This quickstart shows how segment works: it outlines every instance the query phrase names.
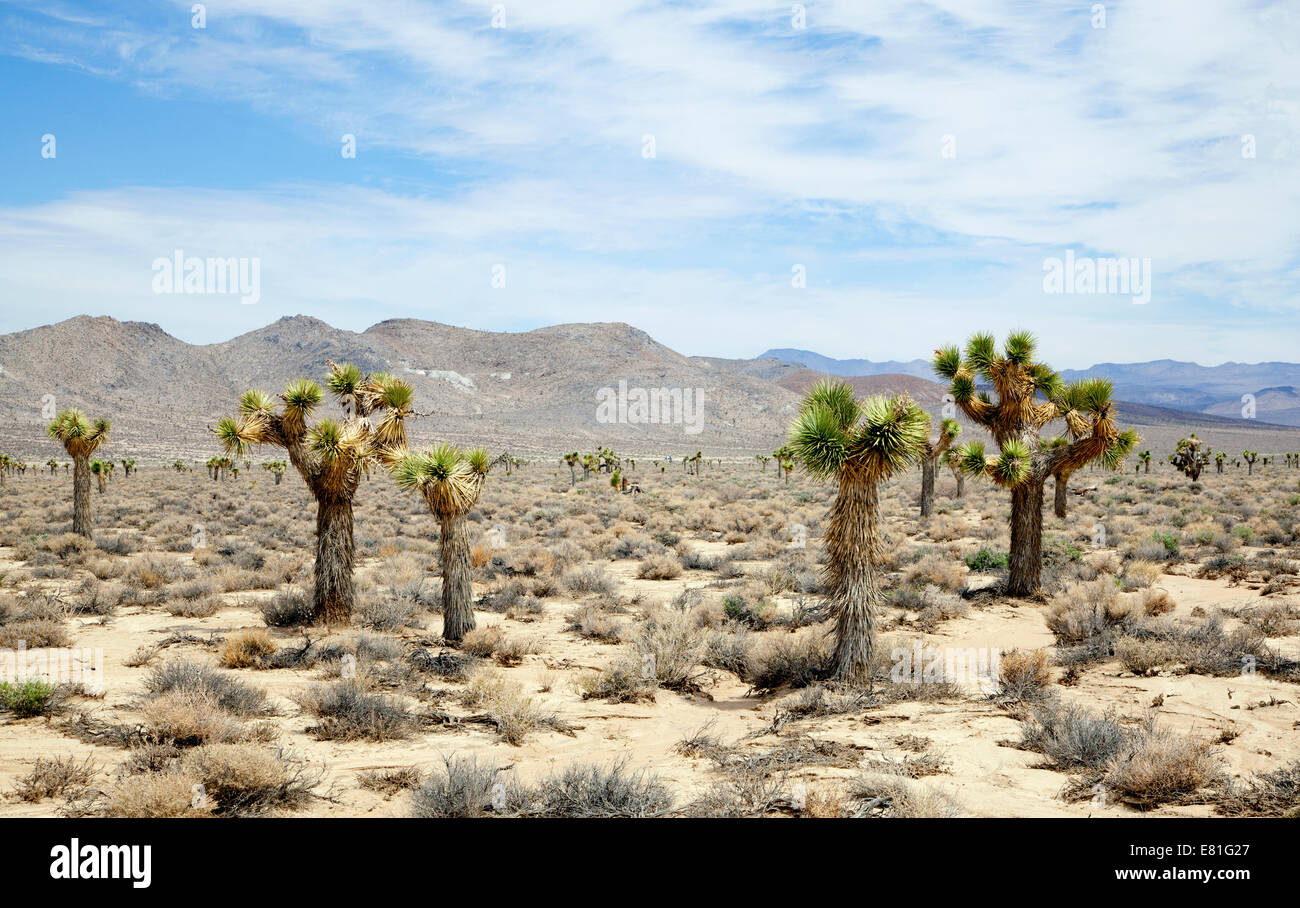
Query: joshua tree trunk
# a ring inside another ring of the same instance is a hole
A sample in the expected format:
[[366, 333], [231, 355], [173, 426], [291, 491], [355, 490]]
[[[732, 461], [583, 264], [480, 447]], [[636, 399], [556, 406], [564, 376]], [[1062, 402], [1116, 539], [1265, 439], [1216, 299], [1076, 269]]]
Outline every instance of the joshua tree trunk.
[[1041, 563], [1042, 514], [1045, 478], [1033, 476], [1012, 488], [1012, 501], [1010, 525], [1010, 550], [1009, 562], [1010, 574], [1007, 587], [1007, 594], [1013, 596], [1031, 596], [1040, 589]]
[[353, 509], [351, 501], [345, 498], [319, 498], [318, 502], [317, 537], [313, 607], [315, 622], [333, 625], [349, 623], [354, 602], [353, 565], [354, 558]]
[[464, 517], [448, 517], [441, 520], [440, 564], [442, 576], [443, 637], [447, 640], [459, 642], [468, 631], [475, 629], [476, 624], [472, 606], [472, 591], [469, 546]]
[[283, 473], [274, 473], [274, 484], [277, 485], [281, 484], [283, 477]]
[[73, 532], [89, 538], [92, 534], [92, 525], [90, 484], [91, 476], [88, 456], [74, 457]]
[[571, 488], [576, 485], [576, 470], [574, 464], [569, 464], [571, 471]]
[[925, 518], [932, 513], [934, 496], [936, 468], [936, 462], [928, 457], [923, 457], [921, 461], [922, 478], [920, 504], [920, 515]]
[[862, 475], [847, 471], [841, 475], [836, 499], [832, 507], [826, 535], [827, 559], [828, 600], [834, 623], [834, 677], [845, 681], [862, 684], [870, 684], [876, 617], [876, 607], [880, 592], [876, 566], [880, 555], [880, 542], [876, 527], [879, 500], [877, 484]]
[[1060, 518], [1066, 518], [1068, 509], [1067, 502], [1067, 498], [1069, 474], [1059, 474], [1054, 477], [1054, 515]]
[[959, 472], [956, 476], [956, 493], [955, 497], [960, 499], [964, 497], [965, 474]]
[[1150, 466], [1150, 461], [1144, 461], [1144, 473], [1149, 474]]

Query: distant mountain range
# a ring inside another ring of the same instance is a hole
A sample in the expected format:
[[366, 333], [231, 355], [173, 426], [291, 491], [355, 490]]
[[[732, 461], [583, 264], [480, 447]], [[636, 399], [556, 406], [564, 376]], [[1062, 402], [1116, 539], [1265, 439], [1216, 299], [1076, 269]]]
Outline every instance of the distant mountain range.
[[[799, 351], [775, 350], [753, 360], [685, 356], [659, 343], [643, 331], [622, 323], [568, 324], [515, 333], [486, 332], [411, 319], [387, 320], [360, 332], [341, 330], [308, 316], [290, 316], [222, 343], [191, 346], [154, 324], [83, 315], [52, 325], [0, 336], [0, 452], [41, 462], [57, 453], [43, 431], [54, 411], [73, 406], [114, 421], [111, 454], [155, 459], [181, 457], [205, 459], [218, 451], [210, 427], [234, 410], [240, 393], [251, 386], [277, 394], [293, 377], [323, 378], [329, 361], [349, 361], [368, 371], [391, 371], [412, 383], [419, 415], [410, 428], [413, 443], [483, 444], [527, 456], [608, 445], [639, 458], [704, 450], [714, 456], [748, 456], [780, 446], [805, 390], [825, 374], [844, 374], [861, 394], [908, 393], [937, 417], [946, 391], [921, 360], [904, 363], [844, 362]], [[1300, 432], [1268, 425], [1265, 420], [1297, 415], [1294, 384], [1253, 381], [1280, 371], [1247, 366], [1209, 398], [1209, 412], [1187, 412], [1171, 405], [1126, 398], [1119, 403], [1120, 418], [1139, 427], [1153, 449], [1164, 450], [1191, 429], [1219, 449], [1300, 450]], [[1165, 368], [1169, 388], [1194, 380], [1211, 387], [1200, 367], [1181, 370]], [[655, 418], [637, 419], [636, 399], [650, 392], [665, 402]], [[1256, 420], [1241, 420], [1238, 388], [1255, 387]], [[703, 409], [673, 412], [667, 402], [688, 391]], [[1156, 364], [1097, 368], [1099, 373], [1124, 375]], [[1140, 390], [1140, 380], [1121, 385]]]
[[[1209, 367], [1170, 359], [1128, 364], [1100, 363], [1083, 370], [1064, 370], [1060, 373], [1066, 381], [1094, 375], [1111, 379], [1115, 387], [1115, 399], [1160, 408], [1241, 420], [1252, 402], [1246, 395], [1253, 395], [1254, 416], [1246, 417], [1273, 424], [1300, 426], [1300, 364], [1279, 362], [1251, 364], [1230, 363]], [[860, 359], [835, 359], [805, 350], [783, 348], [766, 351], [757, 361], [772, 359], [804, 366], [821, 373], [840, 376], [866, 376], [895, 373], [933, 380], [935, 376], [928, 360], [874, 362]]]

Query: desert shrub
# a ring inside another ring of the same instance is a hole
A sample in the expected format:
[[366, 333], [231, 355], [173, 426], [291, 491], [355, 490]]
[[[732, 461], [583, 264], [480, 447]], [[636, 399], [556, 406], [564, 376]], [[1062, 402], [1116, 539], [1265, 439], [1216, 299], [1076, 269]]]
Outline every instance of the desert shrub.
[[644, 559], [638, 567], [637, 575], [638, 579], [659, 580], [673, 579], [680, 576], [682, 572], [682, 565], [676, 556], [670, 553], [651, 555]]
[[862, 773], [849, 784], [849, 795], [859, 802], [852, 816], [911, 819], [948, 818], [959, 816], [962, 811], [961, 805], [950, 796], [898, 775], [877, 773]]
[[81, 762], [72, 757], [37, 758], [30, 772], [15, 782], [14, 793], [21, 801], [36, 802], [51, 797], [63, 795], [74, 798], [86, 790], [95, 777], [97, 769], [92, 758], [88, 756]]
[[629, 772], [621, 761], [608, 766], [589, 764], [574, 764], [544, 778], [528, 792], [527, 803], [522, 812], [529, 816], [557, 818], [606, 818], [625, 817], [640, 818], [665, 814], [673, 807], [673, 798], [667, 787], [654, 775], [641, 771]]
[[270, 627], [289, 627], [310, 624], [314, 619], [314, 615], [311, 598], [299, 590], [289, 590], [279, 592], [258, 604], [264, 621]]
[[414, 718], [395, 700], [385, 695], [368, 691], [354, 680], [341, 680], [332, 682], [315, 684], [299, 696], [298, 703], [309, 713], [318, 719], [317, 724], [307, 730], [320, 740], [360, 740], [382, 741], [406, 738], [415, 726]]
[[228, 668], [244, 668], [264, 665], [275, 651], [276, 647], [264, 629], [247, 629], [232, 634], [223, 641], [219, 654], [219, 661], [222, 666]]
[[415, 599], [377, 595], [367, 595], [360, 598], [355, 611], [355, 620], [363, 626], [379, 631], [398, 631], [408, 627], [420, 627], [417, 615], [422, 608]]
[[1177, 606], [1166, 590], [1154, 588], [1147, 588], [1142, 593], [1141, 600], [1143, 613], [1148, 616], [1155, 617], [1173, 610]]
[[627, 658], [615, 661], [598, 672], [589, 672], [579, 678], [578, 689], [582, 699], [603, 699], [613, 703], [638, 702], [643, 700], [655, 701], [657, 686], [647, 670], [635, 659]]
[[965, 579], [965, 573], [959, 564], [939, 553], [929, 553], [903, 570], [903, 583], [910, 585], [931, 584], [947, 591], [956, 591], [962, 589]]
[[196, 779], [178, 772], [165, 771], [133, 775], [123, 779], [109, 795], [104, 810], [105, 816], [125, 818], [171, 818], [206, 815], [209, 808], [194, 805], [196, 798], [195, 786], [200, 784]]
[[219, 705], [214, 694], [205, 690], [172, 689], [155, 696], [141, 706], [146, 737], [149, 742], [177, 747], [198, 746], [207, 743], [228, 743], [239, 739], [243, 733], [243, 726]]
[[248, 716], [269, 714], [273, 711], [264, 692], [241, 681], [220, 670], [190, 660], [177, 660], [152, 670], [145, 680], [146, 690], [155, 695], [173, 691], [209, 694], [219, 707], [236, 714]]
[[613, 644], [618, 641], [623, 623], [602, 610], [600, 606], [593, 604], [588, 604], [580, 607], [568, 616], [565, 630], [575, 631], [585, 638]]
[[972, 572], [987, 573], [1007, 569], [1009, 556], [1007, 552], [980, 548], [978, 552], [971, 556], [967, 556], [965, 560], [968, 567]]
[[62, 699], [62, 692], [59, 685], [35, 679], [22, 682], [0, 682], [0, 707], [19, 718], [28, 718], [52, 713], [59, 705]]
[[196, 599], [182, 598], [168, 600], [164, 606], [168, 613], [176, 617], [191, 618], [206, 618], [216, 613], [221, 608], [222, 602], [215, 596], [208, 596]]
[[1094, 581], [1069, 585], [1052, 599], [1050, 607], [1045, 617], [1047, 625], [1060, 644], [1080, 644], [1104, 632], [1113, 625], [1123, 622], [1130, 611], [1113, 581], [1105, 576]]
[[999, 696], [1014, 701], [1037, 701], [1047, 696], [1052, 677], [1049, 660], [1045, 650], [1014, 650], [999, 657]]
[[418, 788], [425, 782], [425, 775], [418, 767], [409, 766], [386, 769], [367, 770], [357, 774], [359, 788], [378, 792], [389, 797], [399, 791]]
[[214, 800], [213, 813], [226, 816], [253, 816], [263, 814], [273, 809], [295, 809], [309, 800], [323, 773], [261, 746], [250, 744], [208, 744], [187, 752], [182, 759], [182, 768], [186, 774], [198, 780], [203, 787], [203, 795]]
[[1254, 816], [1283, 817], [1300, 818], [1300, 761], [1295, 761], [1272, 771], [1259, 774], [1247, 780], [1244, 784], [1236, 783], [1229, 785], [1216, 806], [1217, 812], [1225, 816], [1243, 817]]
[[701, 660], [704, 665], [732, 672], [743, 679], [750, 673], [750, 654], [753, 644], [753, 633], [744, 625], [733, 625], [733, 629], [711, 629], [705, 636], [705, 649]]
[[466, 633], [461, 642], [461, 649], [468, 654], [480, 658], [490, 658], [504, 639], [504, 634], [501, 628], [496, 626], [475, 627], [476, 628]]
[[699, 666], [705, 652], [706, 640], [686, 614], [660, 611], [636, 627], [632, 636], [632, 642], [639, 654], [643, 665], [649, 665], [658, 683], [669, 689], [685, 689], [694, 685], [699, 677]]
[[412, 793], [412, 816], [419, 818], [467, 818], [480, 817], [496, 811], [496, 805], [500, 805], [502, 813], [510, 812], [509, 808], [518, 806], [518, 787], [511, 777], [502, 775], [502, 770], [490, 765], [480, 764], [477, 757], [444, 756], [442, 770], [431, 773], [428, 779]]
[[1077, 705], [1064, 705], [1054, 699], [1038, 705], [1022, 726], [1022, 748], [1044, 754], [1055, 766], [1064, 769], [1099, 769], [1122, 752], [1133, 736], [1110, 715], [1100, 715]]
[[1216, 749], [1210, 742], [1158, 728], [1152, 723], [1138, 734], [1127, 752], [1113, 759], [1102, 783], [1107, 790], [1123, 802], [1142, 810], [1171, 802], [1177, 803], [1194, 796], [1203, 789], [1219, 785], [1224, 778], [1221, 760]]
[[564, 573], [563, 578], [564, 586], [571, 592], [579, 594], [600, 594], [611, 597], [615, 592], [615, 584], [606, 571], [602, 566], [597, 565], [572, 569]]
[[1126, 567], [1123, 573], [1125, 587], [1129, 589], [1138, 589], [1148, 587], [1159, 579], [1162, 573], [1162, 569], [1158, 563], [1149, 560], [1137, 559], [1130, 562]]
[[784, 634], [752, 650], [749, 666], [749, 675], [744, 679], [757, 690], [774, 689], [788, 684], [793, 687], [804, 687], [826, 677], [831, 666], [831, 653], [826, 637], [815, 630], [797, 634]]

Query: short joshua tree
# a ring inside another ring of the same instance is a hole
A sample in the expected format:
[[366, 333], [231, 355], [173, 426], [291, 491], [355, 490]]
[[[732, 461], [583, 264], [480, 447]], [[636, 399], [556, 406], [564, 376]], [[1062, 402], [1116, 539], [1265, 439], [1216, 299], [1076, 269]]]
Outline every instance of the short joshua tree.
[[1247, 450], [1242, 452], [1242, 458], [1247, 463], [1248, 469], [1248, 475], [1253, 475], [1253, 466], [1259, 456], [1257, 452]]
[[103, 494], [106, 490], [106, 486], [111, 467], [111, 462], [107, 462], [99, 459], [93, 459], [90, 464], [90, 470], [97, 483], [98, 493]]
[[391, 466], [406, 450], [406, 418], [410, 415], [413, 396], [411, 385], [385, 373], [365, 375], [352, 364], [331, 364], [325, 384], [344, 409], [344, 419], [322, 418], [308, 425], [325, 396], [320, 385], [306, 378], [292, 381], [276, 401], [261, 390], [249, 390], [240, 397], [238, 418], [223, 418], [214, 431], [229, 454], [243, 457], [255, 445], [271, 445], [283, 448], [317, 501], [316, 550], [313, 602], [315, 621], [328, 624], [347, 624], [354, 604], [353, 564], [354, 560], [353, 500], [364, 472], [377, 465]]
[[877, 609], [881, 596], [880, 482], [914, 465], [922, 455], [927, 440], [928, 418], [920, 406], [907, 398], [872, 398], [859, 402], [848, 383], [822, 381], [811, 390], [801, 404], [799, 415], [789, 431], [791, 457], [813, 476], [836, 480], [837, 490], [824, 537], [826, 553], [825, 586], [834, 635], [833, 671], [836, 678], [855, 684], [870, 684]]
[[[1128, 456], [1139, 437], [1131, 430], [1119, 431], [1114, 422], [1111, 382], [1095, 378], [1067, 384], [1046, 364], [1035, 361], [1035, 340], [1029, 332], [1012, 332], [1000, 352], [991, 334], [976, 334], [969, 339], [964, 351], [953, 345], [935, 351], [934, 370], [949, 381], [949, 389], [956, 404], [970, 420], [990, 432], [1000, 451], [999, 457], [987, 457], [980, 441], [961, 446], [962, 469], [969, 475], [986, 477], [1011, 491], [1009, 578], [1005, 592], [1013, 596], [1032, 596], [1040, 591], [1043, 493], [1047, 477], [1072, 472], [1095, 461], [1112, 470]], [[1057, 419], [1065, 421], [1067, 443], [1052, 447], [1039, 433]], [[987, 383], [998, 397], [996, 401], [976, 384], [977, 380]]]
[[955, 420], [944, 418], [941, 423], [938, 439], [927, 439], [921, 458], [921, 466], [922, 478], [920, 504], [920, 516], [927, 517], [932, 513], [937, 466], [940, 458], [947, 452], [954, 441], [961, 433], [961, 427]]
[[92, 454], [109, 440], [110, 424], [107, 419], [98, 419], [93, 422], [80, 410], [68, 409], [59, 414], [47, 427], [47, 435], [60, 442], [73, 461], [74, 488], [73, 501], [73, 532], [90, 538], [93, 525], [90, 490], [91, 472], [90, 462]]
[[1177, 443], [1175, 452], [1169, 456], [1169, 462], [1177, 469], [1194, 482], [1198, 480], [1203, 469], [1209, 463], [1212, 451], [1209, 447], [1205, 447], [1200, 439], [1193, 433], [1189, 437], [1181, 439]]
[[1137, 456], [1142, 465], [1144, 474], [1150, 472], [1151, 453], [1150, 450], [1146, 450], [1139, 453]]
[[430, 450], [404, 454], [393, 465], [393, 476], [399, 487], [422, 495], [430, 511], [440, 522], [440, 563], [442, 578], [443, 638], [449, 641], [459, 641], [476, 626], [472, 605], [471, 570], [467, 516], [478, 501], [490, 467], [490, 456], [484, 448], [465, 452], [444, 444]]
[[263, 469], [265, 469], [273, 475], [275, 485], [280, 485], [287, 468], [287, 463], [283, 461], [270, 461], [262, 464]]
[[942, 460], [949, 468], [953, 474], [956, 484], [955, 497], [959, 499], [964, 497], [965, 474], [961, 470], [961, 461], [960, 452], [950, 449], [944, 453]]

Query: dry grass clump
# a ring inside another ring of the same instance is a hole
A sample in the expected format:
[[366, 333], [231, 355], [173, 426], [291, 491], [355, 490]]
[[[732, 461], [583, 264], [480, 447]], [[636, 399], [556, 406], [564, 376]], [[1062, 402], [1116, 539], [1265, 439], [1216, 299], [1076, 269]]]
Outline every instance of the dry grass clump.
[[377, 792], [388, 798], [402, 790], [416, 789], [425, 782], [425, 774], [417, 766], [407, 766], [388, 769], [365, 770], [357, 775], [359, 788]]
[[1158, 581], [1163, 572], [1162, 567], [1157, 562], [1139, 559], [1129, 562], [1126, 566], [1123, 573], [1124, 586], [1128, 589], [1140, 589], [1148, 587]]
[[612, 703], [626, 703], [655, 700], [657, 687], [652, 672], [631, 657], [617, 660], [599, 671], [586, 673], [578, 678], [577, 687], [582, 699], [602, 699]]
[[141, 706], [146, 737], [151, 742], [179, 747], [191, 747], [209, 743], [229, 743], [240, 739], [244, 733], [243, 725], [222, 707], [210, 691], [174, 689], [156, 695]]
[[660, 611], [651, 615], [631, 632], [631, 642], [638, 653], [640, 662], [661, 686], [677, 691], [696, 687], [701, 676], [700, 665], [706, 651], [706, 638], [686, 613], [678, 612]]
[[232, 634], [224, 640], [219, 652], [218, 661], [224, 668], [235, 668], [264, 667], [277, 648], [265, 629], [246, 629]]
[[224, 816], [257, 816], [272, 810], [290, 810], [300, 807], [311, 799], [323, 776], [323, 768], [309, 767], [283, 754], [255, 744], [207, 744], [186, 752], [181, 760], [183, 774], [198, 780], [202, 797], [213, 801], [213, 814]]
[[1152, 587], [1143, 590], [1141, 597], [1141, 606], [1144, 614], [1151, 617], [1159, 616], [1175, 609], [1176, 603], [1166, 590]]
[[1080, 706], [1050, 700], [1037, 706], [1022, 725], [1021, 748], [1043, 754], [1055, 767], [1067, 770], [1100, 768], [1121, 753], [1131, 740], [1131, 734], [1110, 714], [1098, 714]]
[[903, 582], [908, 585], [916, 586], [924, 584], [931, 584], [949, 592], [959, 591], [964, 587], [966, 571], [961, 563], [938, 552], [929, 552], [903, 570]]
[[133, 775], [122, 780], [109, 794], [103, 812], [107, 817], [134, 818], [172, 818], [205, 816], [211, 812], [211, 805], [204, 803], [197, 789], [200, 784], [196, 778], [177, 772], [158, 772]]
[[205, 694], [211, 697], [218, 706], [235, 714], [245, 716], [268, 715], [273, 712], [264, 692], [247, 684], [220, 670], [197, 662], [181, 659], [153, 669], [145, 680], [146, 690], [154, 696], [171, 692]]
[[575, 631], [585, 638], [605, 643], [615, 643], [619, 641], [624, 623], [608, 613], [603, 605], [587, 603], [568, 615], [565, 630]]
[[589, 566], [570, 569], [564, 573], [562, 581], [564, 586], [572, 593], [580, 595], [595, 594], [611, 597], [616, 593], [615, 583], [602, 565]]
[[497, 669], [485, 665], [476, 668], [469, 674], [466, 689], [462, 695], [463, 703], [470, 708], [483, 710], [485, 716], [494, 726], [501, 739], [511, 745], [520, 745], [531, 731], [544, 729], [573, 736], [573, 727], [553, 713], [541, 709], [532, 698], [524, 695], [522, 685], [503, 676]]
[[1024, 702], [1040, 700], [1047, 696], [1053, 679], [1047, 652], [1042, 649], [1029, 650], [1014, 650], [999, 656], [999, 697], [1013, 701]]
[[636, 576], [640, 579], [655, 580], [664, 580], [675, 579], [681, 575], [683, 568], [681, 561], [674, 555], [669, 553], [651, 555], [644, 559], [639, 566]]

